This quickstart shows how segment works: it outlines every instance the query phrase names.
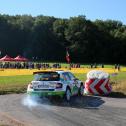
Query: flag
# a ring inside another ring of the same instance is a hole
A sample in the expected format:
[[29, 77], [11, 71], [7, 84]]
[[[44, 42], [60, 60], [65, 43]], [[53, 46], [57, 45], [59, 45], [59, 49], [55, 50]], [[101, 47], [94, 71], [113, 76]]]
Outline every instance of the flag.
[[66, 50], [66, 59], [69, 64], [70, 62], [70, 56], [68, 50]]

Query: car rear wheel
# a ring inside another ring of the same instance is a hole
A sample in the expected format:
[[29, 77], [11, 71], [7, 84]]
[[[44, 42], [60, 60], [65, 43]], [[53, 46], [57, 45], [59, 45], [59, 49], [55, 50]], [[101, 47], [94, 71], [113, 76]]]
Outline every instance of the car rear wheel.
[[70, 101], [71, 97], [71, 92], [69, 88], [66, 89], [65, 97], [67, 101]]

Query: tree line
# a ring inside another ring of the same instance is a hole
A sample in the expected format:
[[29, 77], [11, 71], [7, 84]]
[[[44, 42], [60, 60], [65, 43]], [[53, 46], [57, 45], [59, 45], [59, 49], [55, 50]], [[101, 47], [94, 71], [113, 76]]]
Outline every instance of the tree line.
[[68, 48], [71, 59], [72, 62], [95, 63], [117, 63], [126, 64], [126, 25], [119, 21], [111, 20], [105, 20], [107, 21], [99, 20], [91, 21], [82, 15], [75, 17], [71, 17], [68, 19], [64, 19], [41, 15], [34, 17], [30, 15], [18, 15], [14, 16], [4, 15], [0, 15], [0, 45], [1, 57], [7, 54], [13, 57], [17, 56], [19, 54], [24, 56], [32, 60], [50, 61], [65, 62], [66, 48]]

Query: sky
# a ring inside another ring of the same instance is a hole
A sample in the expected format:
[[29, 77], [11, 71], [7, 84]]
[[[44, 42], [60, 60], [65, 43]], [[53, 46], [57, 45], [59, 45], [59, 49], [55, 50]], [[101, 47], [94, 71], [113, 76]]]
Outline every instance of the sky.
[[48, 16], [52, 16], [60, 18], [68, 18], [80, 15], [85, 15], [87, 19], [89, 19], [93, 21], [97, 19], [103, 20], [107, 20], [108, 19], [121, 21], [124, 24], [126, 24], [126, 18], [125, 14], [126, 10], [126, 0], [0, 0], [0, 14], [19, 15], [27, 14], [30, 15], [34, 16], [41, 15]]

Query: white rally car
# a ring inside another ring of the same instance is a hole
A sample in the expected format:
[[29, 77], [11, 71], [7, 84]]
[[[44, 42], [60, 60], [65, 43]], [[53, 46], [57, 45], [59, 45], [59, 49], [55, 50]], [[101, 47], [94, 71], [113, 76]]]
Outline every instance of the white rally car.
[[28, 94], [32, 96], [32, 95], [43, 96], [61, 96], [61, 97], [65, 96], [66, 100], [69, 101], [71, 97], [71, 96], [76, 95], [78, 94], [83, 95], [84, 89], [83, 82], [77, 79], [71, 72], [61, 71], [38, 71], [40, 72], [35, 72], [33, 73], [35, 78], [34, 79], [28, 86], [27, 91]]

